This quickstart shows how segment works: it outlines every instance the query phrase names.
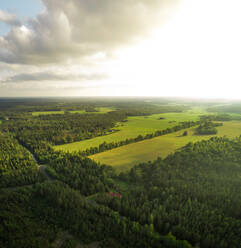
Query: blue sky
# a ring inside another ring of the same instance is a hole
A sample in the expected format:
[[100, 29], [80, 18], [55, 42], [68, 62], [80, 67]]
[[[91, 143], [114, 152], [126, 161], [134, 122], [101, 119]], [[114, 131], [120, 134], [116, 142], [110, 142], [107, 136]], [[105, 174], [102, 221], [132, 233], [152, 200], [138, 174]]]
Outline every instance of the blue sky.
[[[16, 14], [21, 20], [23, 20], [29, 17], [33, 17], [37, 15], [43, 8], [43, 3], [42, 5], [41, 0], [1, 0], [0, 3], [0, 8], [1, 10]], [[7, 25], [1, 22], [0, 23], [0, 36], [6, 34], [10, 29], [11, 28]]]

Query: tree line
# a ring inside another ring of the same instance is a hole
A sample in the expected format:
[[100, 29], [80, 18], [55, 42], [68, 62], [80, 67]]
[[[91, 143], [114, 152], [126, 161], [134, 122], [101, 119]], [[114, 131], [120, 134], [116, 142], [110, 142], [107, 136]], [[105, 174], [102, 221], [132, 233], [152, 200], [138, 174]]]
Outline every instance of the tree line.
[[183, 129], [184, 129], [199, 125], [202, 122], [198, 121], [194, 122], [195, 121], [187, 121], [185, 122], [181, 122], [180, 124], [173, 127], [167, 128], [162, 130], [158, 130], [154, 132], [156, 133], [146, 134], [145, 136], [141, 135], [136, 136], [138, 137], [132, 138], [128, 138], [125, 140], [120, 141], [116, 142], [112, 142], [110, 143], [104, 142], [97, 147], [91, 147], [87, 149], [84, 151], [79, 152], [81, 155], [86, 156], [87, 156], [99, 153], [116, 148], [122, 146], [127, 145], [133, 143], [139, 142], [145, 140], [150, 139], [168, 134], [179, 131]]

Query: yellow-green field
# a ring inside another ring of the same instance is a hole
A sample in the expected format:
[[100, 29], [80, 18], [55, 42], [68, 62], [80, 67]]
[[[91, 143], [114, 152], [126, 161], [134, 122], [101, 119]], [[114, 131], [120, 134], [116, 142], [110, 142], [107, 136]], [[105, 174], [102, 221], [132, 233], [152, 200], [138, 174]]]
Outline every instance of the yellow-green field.
[[[99, 111], [97, 112], [87, 112], [84, 110], [78, 110], [72, 111], [68, 111], [68, 113], [75, 114], [75, 113], [82, 114], [86, 114], [86, 113], [90, 114], [94, 113], [92, 114], [104, 114], [112, 111], [116, 109], [113, 108], [100, 107], [95, 109]], [[43, 115], [60, 114], [64, 114], [65, 111], [47, 111], [43, 112], [32, 112], [32, 115], [35, 116]]]
[[[107, 135], [98, 137], [91, 139], [87, 140], [63, 145], [55, 146], [54, 147], [55, 150], [70, 151], [68, 152], [78, 151], [82, 151], [87, 149], [91, 147], [97, 147], [104, 142], [110, 143], [112, 142], [116, 142], [124, 140], [128, 138], [134, 138], [141, 134], [142, 135], [153, 133], [158, 130], [161, 130], [178, 125], [179, 122], [190, 121], [195, 121], [199, 120], [199, 116], [206, 113], [200, 109], [196, 109], [183, 113], [176, 113], [156, 114], [149, 116], [128, 117], [128, 122], [118, 123], [119, 124], [114, 128], [120, 130], [120, 131]], [[160, 120], [161, 117], [166, 119]]]
[[44, 112], [32, 112], [32, 114], [33, 116], [46, 115], [60, 114], [64, 114], [64, 111], [48, 111]]
[[[193, 135], [195, 128], [185, 129], [188, 130], [188, 136], [180, 136], [183, 134], [184, 130], [174, 133], [135, 143], [127, 145], [111, 150], [101, 153], [90, 156], [90, 158], [100, 163], [110, 165], [116, 168], [117, 172], [125, 171], [125, 170], [129, 169], [135, 165], [144, 162], [155, 160], [159, 156], [163, 158], [169, 154], [184, 146], [190, 142], [196, 142], [205, 139], [211, 139], [212, 135], [203, 136], [199, 136]], [[241, 121], [233, 121], [231, 122], [224, 122], [222, 127], [218, 127], [218, 136], [226, 136], [231, 138], [241, 135]]]

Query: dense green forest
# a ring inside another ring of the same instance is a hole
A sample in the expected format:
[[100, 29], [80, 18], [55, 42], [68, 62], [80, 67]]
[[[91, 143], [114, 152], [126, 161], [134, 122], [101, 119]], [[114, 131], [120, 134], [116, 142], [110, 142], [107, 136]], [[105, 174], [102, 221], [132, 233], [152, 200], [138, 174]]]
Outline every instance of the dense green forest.
[[83, 115], [77, 114], [73, 114], [72, 113], [70, 117], [69, 114], [59, 115], [43, 115], [34, 117], [14, 119], [10, 119], [9, 121], [5, 121], [1, 126], [2, 131], [7, 132], [11, 132], [20, 137], [24, 137], [26, 139], [33, 139], [40, 142], [45, 141], [55, 145], [73, 142], [106, 134], [110, 129], [114, 127], [116, 122], [124, 120], [126, 117], [124, 113], [115, 111], [113, 112], [101, 115], [97, 114], [87, 114]]
[[[205, 248], [240, 248], [241, 216], [241, 137], [233, 139], [215, 137], [208, 140], [189, 144], [164, 159], [160, 158], [155, 161], [137, 165], [129, 171], [117, 175], [113, 167], [98, 164], [87, 157], [88, 153], [68, 153], [54, 150], [51, 145], [70, 142], [108, 134], [108, 131], [114, 128], [117, 122], [125, 121], [128, 116], [141, 114], [146, 115], [157, 111], [157, 104], [144, 103], [139, 99], [136, 103], [130, 99], [126, 101], [118, 99], [110, 106], [111, 99], [101, 100], [97, 103], [91, 99], [82, 101], [54, 100], [46, 102], [16, 99], [9, 102], [4, 100], [0, 101], [1, 116], [0, 137], [0, 247], [6, 248], [37, 247], [54, 247], [59, 233], [68, 232], [68, 237], [59, 247], [75, 247], [79, 244], [88, 244], [95, 243], [97, 247], [141, 247], [180, 248], [196, 247]], [[171, 128], [125, 142], [136, 142], [197, 125], [196, 130], [208, 132], [223, 123], [214, 121], [230, 121], [231, 115], [211, 115], [201, 116], [199, 122], [182, 122]], [[117, 110], [104, 114], [72, 114], [31, 116], [32, 111], [46, 111], [60, 109], [84, 109], [90, 111], [98, 107], [108, 107], [112, 106]], [[168, 107], [168, 101], [159, 101], [159, 111], [175, 112], [190, 108], [188, 104]], [[116, 144], [106, 145], [100, 149], [112, 149]], [[115, 146], [125, 145], [120, 143]]]
[[240, 180], [241, 176], [241, 138], [233, 140], [229, 140], [225, 138], [213, 138], [208, 141], [199, 142], [194, 144], [190, 143], [180, 151], [172, 155], [168, 156], [165, 160], [159, 159], [153, 163], [141, 164], [132, 169], [129, 173], [122, 173], [119, 177], [130, 185], [133, 185], [126, 196], [121, 199], [114, 199], [99, 197], [98, 202], [105, 204], [122, 215], [130, 217], [134, 221], [138, 221], [142, 224], [152, 224], [157, 231], [161, 233], [167, 233], [171, 232], [180, 239], [186, 239], [195, 246], [215, 248], [228, 247], [239, 247], [241, 243], [241, 238], [240, 234], [241, 230], [241, 184]]
[[0, 188], [12, 186], [18, 186], [30, 184], [43, 181], [45, 178], [41, 172], [39, 168], [35, 162], [34, 162], [32, 157], [28, 150], [27, 150], [18, 143], [18, 141], [9, 135], [4, 134], [0, 133]]
[[0, 210], [0, 243], [1, 247], [50, 247], [51, 242], [56, 238], [56, 233], [60, 228], [69, 231], [80, 241], [84, 243], [89, 243], [95, 241], [99, 241], [101, 247], [174, 247], [187, 248], [192, 247], [185, 241], [177, 241], [173, 235], [161, 235], [154, 231], [151, 225], [142, 225], [137, 222], [132, 221], [128, 218], [120, 216], [118, 213], [105, 206], [93, 203], [85, 199], [81, 194], [62, 183], [57, 181], [53, 183], [45, 183], [36, 185], [30, 189], [21, 190], [14, 192], [7, 192], [0, 196], [1, 203]]

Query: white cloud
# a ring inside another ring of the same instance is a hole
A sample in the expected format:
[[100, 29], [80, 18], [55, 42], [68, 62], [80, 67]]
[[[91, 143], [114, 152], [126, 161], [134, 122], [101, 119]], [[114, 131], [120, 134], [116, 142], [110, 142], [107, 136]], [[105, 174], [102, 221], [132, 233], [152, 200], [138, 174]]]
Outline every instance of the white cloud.
[[24, 73], [16, 74], [12, 76], [5, 78], [7, 79], [0, 80], [0, 83], [24, 83], [29, 81], [32, 82], [41, 81], [39, 82], [46, 81], [54, 81], [58, 82], [65, 81], [77, 82], [88, 81], [96, 81], [96, 80], [100, 81], [108, 78], [108, 76], [104, 74], [75, 74], [77, 75], [69, 74], [59, 74], [52, 72], [39, 72], [35, 73]]
[[[22, 64], [40, 64], [57, 63], [75, 58], [85, 58], [100, 52], [109, 53], [118, 48], [142, 39], [151, 31], [163, 21], [164, 9], [164, 5], [167, 6], [175, 0], [88, 0], [42, 0], [46, 9], [34, 19], [30, 19], [26, 26], [16, 26], [5, 36], [0, 38], [0, 61], [13, 64], [17, 63]], [[2, 18], [6, 21], [18, 24], [15, 16], [4, 14]]]
[[[44, 88], [47, 95], [70, 94], [74, 95], [83, 94], [94, 94], [98, 95], [102, 88], [111, 88], [111, 85], [116, 85], [110, 80], [111, 72], [107, 67], [115, 60], [119, 58], [116, 55], [120, 49], [124, 48], [142, 41], [166, 20], [169, 13], [169, 7], [180, 0], [67, 0], [42, 0], [45, 7], [43, 11], [37, 16], [21, 24], [17, 17], [13, 14], [0, 11], [0, 20], [11, 25], [11, 31], [4, 36], [0, 37], [0, 96], [11, 95], [44, 95]], [[57, 89], [65, 89], [66, 91], [59, 93]], [[91, 88], [91, 93], [87, 91]]]
[[0, 21], [10, 25], [13, 26], [20, 26], [21, 24], [19, 20], [17, 18], [15, 14], [13, 14], [0, 10]]

